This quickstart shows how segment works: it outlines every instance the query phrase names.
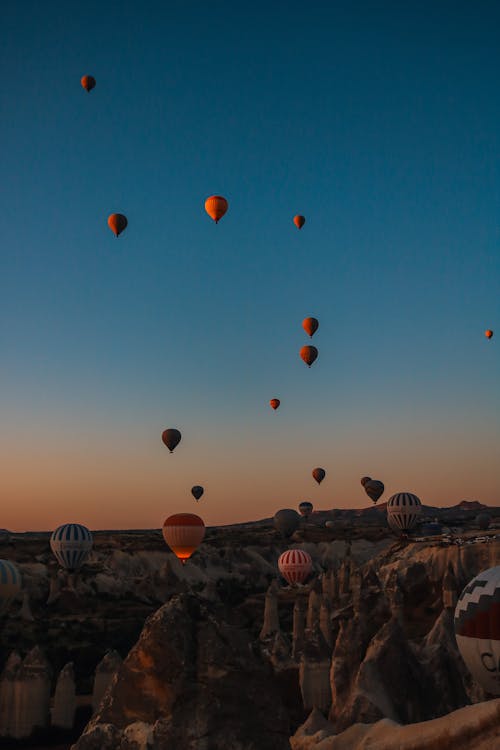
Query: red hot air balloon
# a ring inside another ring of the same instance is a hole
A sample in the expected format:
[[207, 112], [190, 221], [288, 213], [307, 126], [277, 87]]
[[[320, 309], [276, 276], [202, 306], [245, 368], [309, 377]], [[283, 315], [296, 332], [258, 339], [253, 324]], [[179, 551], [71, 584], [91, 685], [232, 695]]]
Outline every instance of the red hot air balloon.
[[322, 482], [326, 475], [326, 473], [324, 469], [319, 467], [312, 469], [312, 475], [315, 480], [319, 484]]
[[487, 329], [485, 332], [485, 334], [486, 338], [491, 339], [493, 336], [493, 331], [491, 329]]
[[307, 317], [302, 321], [302, 326], [306, 333], [312, 338], [312, 337], [318, 329], [319, 325], [319, 321], [313, 317]]
[[125, 215], [116, 213], [113, 213], [108, 218], [108, 225], [111, 230], [115, 235], [117, 237], [124, 231], [128, 224], [128, 221]]
[[300, 230], [304, 225], [306, 220], [304, 216], [300, 215], [296, 215], [295, 217], [294, 215], [293, 221], [296, 227]]
[[204, 488], [201, 486], [193, 486], [191, 490], [192, 495], [193, 495], [197, 502], [201, 498], [204, 493]]
[[290, 585], [303, 584], [309, 576], [313, 568], [311, 556], [306, 551], [299, 549], [292, 549], [286, 551], [279, 556], [278, 563], [279, 572]]
[[269, 403], [271, 407], [273, 410], [277, 410], [280, 405], [280, 400], [276, 398], [272, 398]]
[[303, 346], [300, 351], [300, 356], [305, 363], [310, 367], [318, 357], [318, 351], [316, 347], [312, 346]]
[[95, 78], [89, 75], [84, 75], [81, 79], [81, 84], [84, 89], [89, 93], [96, 85], [96, 81]]
[[214, 195], [206, 199], [205, 204], [205, 209], [207, 213], [215, 222], [217, 224], [220, 219], [224, 216], [228, 209], [228, 201], [223, 197]]
[[181, 435], [180, 431], [174, 428], [170, 428], [163, 431], [162, 436], [162, 440], [171, 453], [179, 443], [181, 439]]
[[164, 539], [167, 544], [182, 563], [185, 564], [201, 543], [205, 534], [205, 525], [202, 519], [194, 514], [183, 513], [170, 516], [164, 522], [162, 531]]

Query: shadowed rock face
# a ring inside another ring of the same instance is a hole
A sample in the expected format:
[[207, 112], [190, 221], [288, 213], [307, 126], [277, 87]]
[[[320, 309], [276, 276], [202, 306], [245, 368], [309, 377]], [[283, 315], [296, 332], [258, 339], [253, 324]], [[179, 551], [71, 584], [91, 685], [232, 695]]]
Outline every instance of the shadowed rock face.
[[[238, 750], [287, 750], [289, 746], [289, 721], [271, 668], [252, 647], [250, 637], [238, 612], [188, 594], [175, 597], [148, 619], [139, 640], [119, 670], [102, 702], [100, 709], [76, 745], [74, 750], [116, 750], [120, 747], [140, 747], [147, 734], [154, 750], [167, 750], [174, 746], [187, 750], [208, 750], [212, 748]], [[132, 731], [137, 738], [131, 746], [126, 738]]]

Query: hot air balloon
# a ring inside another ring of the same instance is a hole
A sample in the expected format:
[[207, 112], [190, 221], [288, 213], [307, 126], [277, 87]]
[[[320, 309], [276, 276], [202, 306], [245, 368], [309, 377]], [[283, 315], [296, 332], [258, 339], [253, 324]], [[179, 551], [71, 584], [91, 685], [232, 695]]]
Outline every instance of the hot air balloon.
[[162, 434], [162, 440], [171, 453], [179, 443], [181, 439], [181, 434], [179, 430], [174, 428], [169, 428], [164, 430]]
[[207, 213], [215, 222], [217, 224], [220, 219], [224, 216], [228, 209], [228, 201], [223, 197], [214, 195], [206, 199], [205, 204], [205, 209]]
[[311, 556], [306, 551], [299, 549], [290, 549], [281, 554], [278, 560], [278, 568], [280, 573], [283, 577], [290, 585], [303, 584], [309, 576], [313, 567]]
[[311, 502], [307, 501], [303, 501], [298, 505], [300, 515], [307, 518], [311, 514], [313, 509], [313, 505]]
[[319, 484], [322, 482], [326, 475], [326, 473], [324, 469], [319, 467], [312, 469], [312, 475], [315, 480]]
[[481, 530], [485, 530], [489, 528], [491, 522], [491, 518], [490, 514], [485, 512], [480, 512], [476, 518], [476, 522]]
[[319, 321], [313, 317], [306, 317], [302, 322], [302, 326], [306, 333], [312, 338], [315, 333], [318, 329], [319, 325]]
[[273, 522], [275, 527], [283, 536], [288, 537], [292, 535], [298, 528], [300, 524], [300, 516], [294, 509], [281, 509], [273, 516]]
[[117, 237], [124, 231], [128, 224], [128, 221], [125, 215], [117, 213], [113, 213], [108, 218], [108, 225], [111, 230], [115, 235]]
[[318, 350], [313, 346], [303, 346], [300, 351], [300, 356], [305, 363], [310, 367], [318, 357]]
[[162, 531], [165, 541], [177, 557], [184, 565], [201, 543], [205, 535], [205, 525], [202, 519], [198, 515], [187, 513], [181, 513], [169, 516], [164, 522]]
[[81, 79], [81, 84], [84, 89], [89, 93], [96, 85], [96, 81], [94, 77], [89, 75], [84, 75]]
[[467, 667], [476, 681], [490, 694], [500, 697], [500, 565], [484, 571], [478, 575], [465, 587], [460, 596], [455, 610], [454, 625], [457, 644], [461, 655]]
[[330, 520], [325, 522], [325, 527], [330, 529], [335, 527], [335, 522]]
[[296, 227], [300, 230], [304, 225], [306, 220], [304, 216], [300, 215], [296, 215], [295, 217], [294, 215], [293, 221]]
[[392, 495], [387, 503], [387, 520], [391, 528], [398, 533], [405, 533], [415, 526], [422, 508], [420, 499], [416, 495], [406, 492], [402, 492]]
[[269, 403], [271, 407], [273, 410], [277, 410], [280, 405], [280, 400], [276, 398], [272, 398]]
[[92, 535], [88, 528], [80, 524], [74, 523], [68, 523], [58, 527], [52, 534], [50, 540], [50, 546], [52, 551], [60, 565], [67, 570], [72, 571], [78, 570], [87, 558], [93, 546], [93, 540]]
[[485, 332], [485, 336], [489, 339], [491, 339], [493, 336], [493, 331], [491, 329], [487, 329]]
[[385, 489], [384, 484], [378, 480], [373, 480], [371, 479], [364, 484], [364, 488], [366, 493], [375, 504], [383, 493]]
[[197, 502], [201, 498], [204, 493], [204, 488], [201, 486], [193, 486], [191, 490], [192, 495], [193, 495]]
[[12, 602], [20, 591], [22, 587], [22, 581], [21, 574], [18, 568], [13, 562], [3, 559], [0, 562], [0, 613], [5, 613], [8, 609]]
[[360, 480], [363, 487], [364, 487], [367, 482], [371, 481], [371, 477], [367, 476], [365, 476]]

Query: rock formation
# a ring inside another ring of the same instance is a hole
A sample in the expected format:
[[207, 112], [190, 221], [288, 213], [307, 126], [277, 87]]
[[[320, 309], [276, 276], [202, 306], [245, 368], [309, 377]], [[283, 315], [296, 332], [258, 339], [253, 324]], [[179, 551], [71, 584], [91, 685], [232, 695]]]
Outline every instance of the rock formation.
[[105, 655], [101, 661], [97, 666], [95, 674], [92, 697], [92, 708], [94, 712], [98, 709], [104, 695], [114, 676], [117, 672], [122, 663], [121, 655], [115, 650], [110, 650]]
[[51, 721], [52, 725], [64, 729], [72, 729], [74, 722], [76, 703], [75, 685], [73, 663], [68, 663], [61, 671], [58, 677], [55, 690]]
[[9, 726], [9, 735], [17, 739], [29, 737], [35, 728], [47, 727], [49, 720], [50, 689], [51, 683], [51, 668], [46, 658], [39, 647], [35, 647], [28, 653], [14, 677], [13, 688], [12, 720]]

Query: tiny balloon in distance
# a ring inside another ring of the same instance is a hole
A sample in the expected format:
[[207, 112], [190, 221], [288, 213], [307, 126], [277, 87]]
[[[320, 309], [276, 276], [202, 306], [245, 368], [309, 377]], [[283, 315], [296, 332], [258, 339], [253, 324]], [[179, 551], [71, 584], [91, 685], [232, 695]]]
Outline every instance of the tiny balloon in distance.
[[274, 410], [276, 410], [279, 408], [280, 404], [281, 403], [279, 399], [275, 398], [274, 398], [269, 401], [269, 403], [270, 407]]
[[307, 317], [302, 321], [302, 326], [304, 330], [308, 335], [311, 339], [315, 333], [318, 329], [319, 325], [319, 321], [313, 317]]
[[318, 351], [316, 347], [312, 346], [303, 346], [300, 351], [300, 356], [303, 361], [310, 367], [314, 363], [318, 356]]
[[201, 486], [196, 485], [192, 487], [191, 492], [196, 501], [199, 501], [202, 496], [203, 496], [204, 492], [204, 488]]
[[112, 213], [108, 218], [108, 225], [111, 230], [117, 238], [123, 231], [124, 231], [128, 224], [128, 221], [125, 215], [117, 213]]
[[487, 339], [491, 339], [493, 336], [493, 330], [489, 329], [488, 328], [485, 332], [485, 335]]
[[168, 428], [163, 431], [162, 436], [162, 440], [165, 445], [169, 450], [171, 454], [172, 453], [181, 440], [181, 434], [179, 430], [175, 428]]
[[298, 215], [294, 216], [293, 221], [296, 227], [300, 230], [304, 225], [306, 221], [305, 217], [301, 215]]
[[318, 484], [321, 484], [326, 475], [326, 471], [322, 468], [321, 467], [317, 467], [312, 470], [312, 475], [315, 480]]
[[205, 209], [207, 213], [215, 222], [217, 224], [222, 217], [224, 216], [228, 209], [228, 202], [225, 198], [221, 196], [214, 195], [207, 198], [205, 202]]
[[81, 79], [81, 84], [85, 91], [86, 90], [88, 94], [96, 85], [96, 81], [94, 77], [89, 75], [84, 75]]

